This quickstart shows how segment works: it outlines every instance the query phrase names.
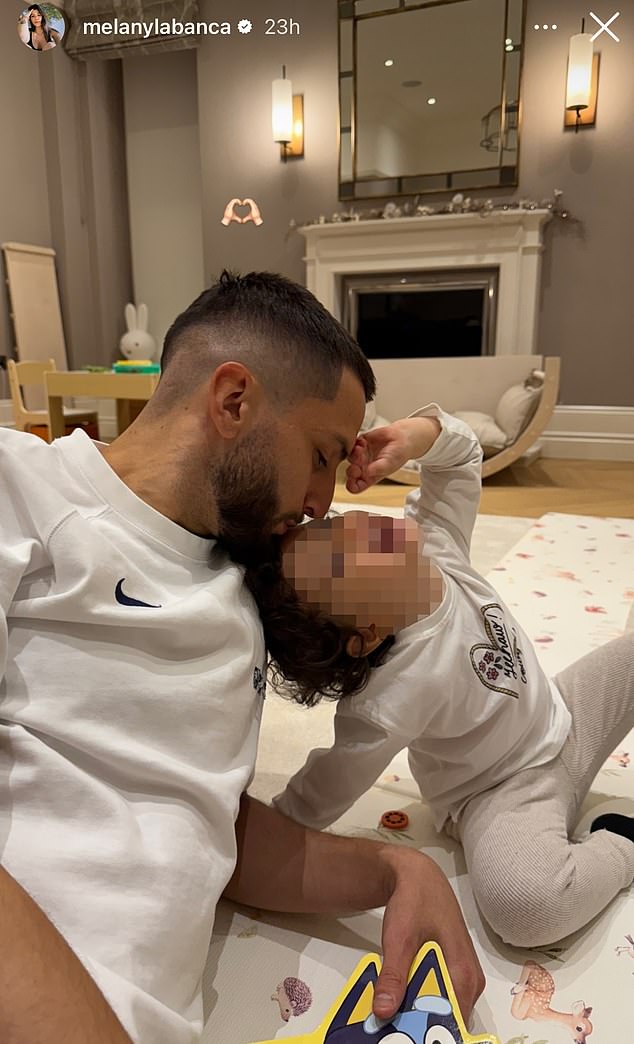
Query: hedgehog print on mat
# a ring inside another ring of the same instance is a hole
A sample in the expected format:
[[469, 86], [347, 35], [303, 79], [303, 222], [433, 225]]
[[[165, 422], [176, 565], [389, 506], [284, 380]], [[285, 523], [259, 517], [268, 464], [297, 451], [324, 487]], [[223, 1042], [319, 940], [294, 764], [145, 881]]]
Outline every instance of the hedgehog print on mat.
[[298, 978], [289, 976], [284, 979], [277, 987], [275, 992], [271, 995], [271, 999], [278, 1002], [280, 1009], [280, 1014], [283, 1021], [288, 1022], [291, 1016], [298, 1016], [305, 1013], [310, 1007], [312, 1003], [312, 993], [307, 984]]

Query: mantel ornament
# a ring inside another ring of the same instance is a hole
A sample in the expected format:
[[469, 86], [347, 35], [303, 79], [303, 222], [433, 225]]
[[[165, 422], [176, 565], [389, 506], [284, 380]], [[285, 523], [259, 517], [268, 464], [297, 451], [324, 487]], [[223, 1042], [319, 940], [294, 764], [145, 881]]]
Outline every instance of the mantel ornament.
[[416, 196], [413, 200], [398, 204], [391, 200], [380, 208], [362, 210], [352, 207], [347, 210], [336, 212], [329, 218], [323, 215], [305, 222], [301, 226], [292, 218], [289, 224], [291, 230], [308, 225], [363, 221], [368, 220], [420, 217], [435, 215], [476, 213], [484, 219], [496, 211], [514, 211], [543, 209], [551, 211], [553, 217], [565, 220], [572, 220], [569, 212], [562, 203], [563, 190], [555, 189], [552, 197], [538, 201], [523, 197], [516, 201], [497, 203], [490, 198], [472, 198], [457, 192], [449, 203], [435, 206], [419, 203], [420, 197]]

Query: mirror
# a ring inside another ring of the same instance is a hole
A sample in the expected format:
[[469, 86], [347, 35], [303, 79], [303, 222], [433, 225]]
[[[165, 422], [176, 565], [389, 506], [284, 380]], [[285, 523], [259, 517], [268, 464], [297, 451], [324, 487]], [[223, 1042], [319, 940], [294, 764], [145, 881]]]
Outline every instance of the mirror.
[[520, 100], [525, 0], [339, 0], [340, 199], [347, 200], [512, 186], [518, 183]]

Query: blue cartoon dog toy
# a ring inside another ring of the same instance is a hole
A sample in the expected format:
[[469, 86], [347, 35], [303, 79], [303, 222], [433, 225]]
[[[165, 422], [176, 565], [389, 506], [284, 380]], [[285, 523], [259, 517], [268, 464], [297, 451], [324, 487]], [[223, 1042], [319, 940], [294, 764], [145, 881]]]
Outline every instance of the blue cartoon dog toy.
[[[428, 943], [419, 951], [411, 969], [405, 996], [398, 1012], [390, 1020], [378, 1020], [372, 1012], [373, 989], [379, 974], [380, 958], [373, 953], [362, 959], [340, 995], [317, 1030], [287, 1040], [287, 1044], [398, 1044], [499, 1044], [497, 1038], [491, 1035], [473, 1036], [468, 1033], [459, 1008], [443, 954], [436, 943]], [[275, 1044], [272, 1040], [258, 1044]]]

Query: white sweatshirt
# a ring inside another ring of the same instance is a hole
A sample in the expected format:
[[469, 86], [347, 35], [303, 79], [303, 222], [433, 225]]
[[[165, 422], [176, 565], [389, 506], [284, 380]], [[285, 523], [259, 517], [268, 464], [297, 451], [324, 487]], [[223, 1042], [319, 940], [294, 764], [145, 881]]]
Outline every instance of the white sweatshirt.
[[49, 445], [36, 437], [0, 428], [0, 860], [51, 919], [91, 973], [133, 1040], [142, 1044], [190, 1044], [199, 1039], [202, 1023], [201, 980], [218, 900], [233, 871], [236, 857], [235, 822], [240, 798], [253, 773], [264, 688], [264, 644], [255, 605], [243, 584], [243, 572], [215, 549], [214, 542], [189, 533], [140, 500], [113, 472], [95, 444], [80, 430]]
[[424, 550], [441, 572], [445, 588], [441, 604], [429, 617], [400, 631], [384, 663], [374, 670], [365, 691], [339, 702], [335, 717], [335, 740], [332, 749], [312, 751], [305, 765], [273, 801], [281, 812], [308, 826], [320, 829], [332, 823], [371, 786], [398, 752], [407, 747], [411, 772], [432, 810], [437, 830], [450, 819], [455, 821], [469, 799], [522, 769], [542, 765], [558, 754], [570, 730], [571, 716], [556, 686], [545, 677], [531, 644], [493, 587], [470, 566], [469, 547], [480, 499], [481, 449], [471, 429], [433, 404], [412, 415], [438, 417], [443, 429], [431, 449], [421, 459], [421, 488], [407, 495], [406, 515], [415, 519], [424, 530]]

